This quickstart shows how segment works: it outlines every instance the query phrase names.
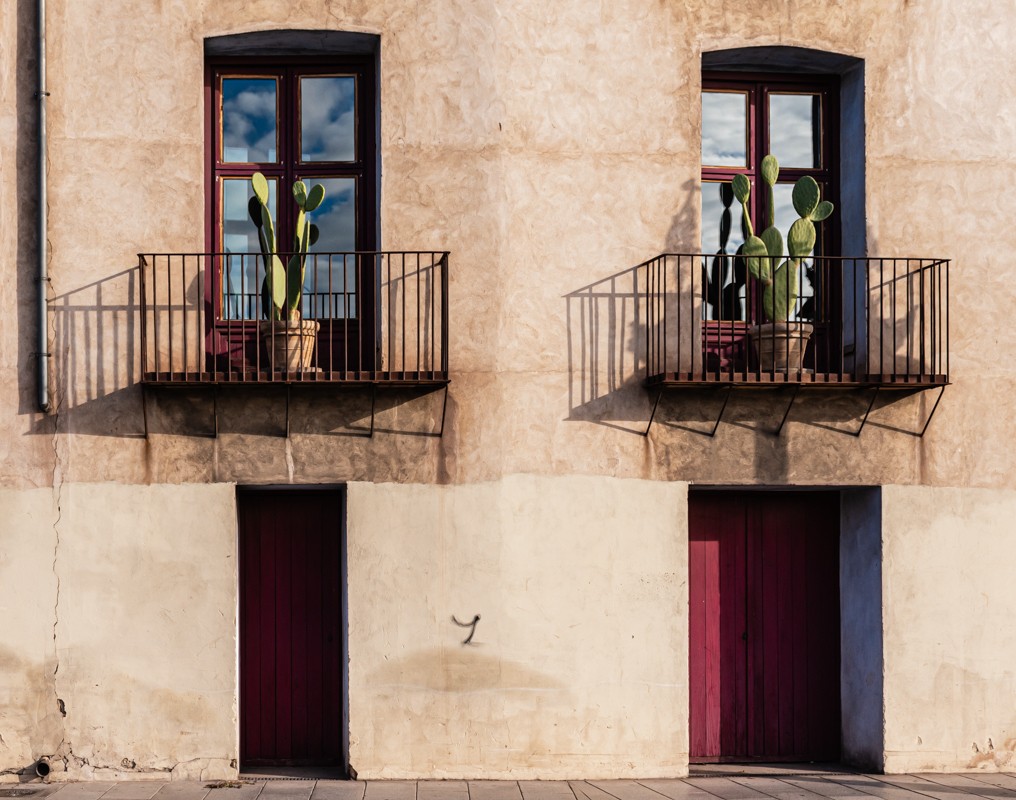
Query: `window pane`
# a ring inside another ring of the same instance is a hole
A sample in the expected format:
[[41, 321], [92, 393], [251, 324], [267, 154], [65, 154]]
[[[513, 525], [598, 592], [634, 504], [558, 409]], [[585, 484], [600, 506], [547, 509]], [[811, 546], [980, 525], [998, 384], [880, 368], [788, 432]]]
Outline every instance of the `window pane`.
[[741, 205], [735, 199], [729, 182], [704, 182], [702, 186], [702, 230], [701, 241], [703, 253], [717, 255], [706, 259], [702, 293], [705, 299], [704, 319], [744, 320], [745, 286], [745, 277], [743, 265], [735, 263], [733, 258], [721, 258], [723, 254], [733, 255], [744, 241], [743, 212]]
[[355, 78], [351, 76], [330, 76], [326, 77], [305, 77], [300, 79], [301, 137], [301, 160], [306, 162], [327, 161], [354, 161], [356, 157], [355, 148]]
[[228, 163], [268, 163], [277, 161], [277, 81], [273, 78], [222, 78], [222, 161]]
[[702, 165], [707, 166], [722, 166], [745, 167], [747, 163], [747, 94], [738, 92], [707, 92], [702, 92]]
[[[261, 318], [260, 299], [260, 289], [264, 274], [264, 267], [259, 256], [260, 248], [257, 229], [249, 215], [248, 204], [253, 192], [249, 179], [224, 179], [222, 184], [223, 204], [222, 216], [223, 222], [223, 249], [227, 254], [224, 259], [223, 304], [222, 315], [223, 319], [257, 319]], [[269, 207], [277, 225], [277, 180], [269, 179]]]
[[356, 316], [356, 259], [351, 255], [356, 249], [356, 180], [351, 178], [318, 178], [304, 177], [308, 187], [320, 182], [325, 188], [325, 197], [322, 203], [311, 215], [311, 222], [319, 228], [319, 238], [310, 248], [310, 254], [341, 254], [309, 256], [306, 268], [302, 314], [305, 318], [343, 318]]
[[803, 168], [819, 168], [821, 148], [821, 97], [817, 94], [770, 94], [769, 99], [769, 113], [770, 151], [777, 159], [782, 167]]

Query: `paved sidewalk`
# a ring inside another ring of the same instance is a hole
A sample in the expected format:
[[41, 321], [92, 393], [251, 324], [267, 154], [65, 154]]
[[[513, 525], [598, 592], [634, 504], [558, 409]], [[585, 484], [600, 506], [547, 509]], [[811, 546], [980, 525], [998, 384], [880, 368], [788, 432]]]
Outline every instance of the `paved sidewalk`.
[[54, 800], [873, 800], [1016, 800], [1016, 775], [1002, 773], [875, 775], [830, 771], [798, 771], [776, 768], [751, 768], [751, 774], [740, 774], [726, 766], [720, 775], [707, 768], [690, 778], [667, 780], [547, 781], [356, 781], [284, 779], [244, 779], [224, 786], [219, 782], [176, 781], [86, 782], [55, 784], [0, 784], [0, 797], [47, 798]]

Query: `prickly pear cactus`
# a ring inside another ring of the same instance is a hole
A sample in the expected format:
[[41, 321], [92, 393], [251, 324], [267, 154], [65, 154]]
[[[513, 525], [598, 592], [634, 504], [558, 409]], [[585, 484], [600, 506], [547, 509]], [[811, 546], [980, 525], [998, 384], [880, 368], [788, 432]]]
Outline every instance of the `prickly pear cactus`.
[[267, 320], [299, 320], [305, 271], [305, 265], [308, 248], [318, 239], [318, 228], [310, 223], [307, 214], [319, 207], [324, 198], [325, 191], [323, 185], [315, 184], [309, 191], [303, 181], [296, 181], [293, 186], [293, 195], [299, 210], [294, 231], [293, 252], [285, 266], [278, 254], [275, 229], [269, 206], [269, 192], [268, 181], [262, 173], [258, 172], [250, 179], [254, 195], [248, 203], [249, 214], [257, 229], [265, 273], [261, 291], [262, 313]]
[[792, 193], [793, 205], [800, 218], [791, 225], [786, 238], [786, 253], [789, 257], [784, 260], [784, 238], [775, 226], [775, 188], [779, 173], [779, 163], [773, 155], [767, 155], [762, 159], [761, 176], [768, 189], [766, 210], [769, 223], [760, 236], [755, 236], [749, 213], [750, 182], [745, 175], [735, 175], [731, 183], [735, 197], [741, 202], [749, 234], [742, 249], [750, 276], [763, 283], [763, 311], [769, 321], [786, 321], [792, 313], [798, 298], [800, 265], [813, 251], [817, 238], [815, 223], [828, 218], [834, 210], [833, 203], [821, 200], [819, 184], [810, 176], [804, 176], [795, 183]]

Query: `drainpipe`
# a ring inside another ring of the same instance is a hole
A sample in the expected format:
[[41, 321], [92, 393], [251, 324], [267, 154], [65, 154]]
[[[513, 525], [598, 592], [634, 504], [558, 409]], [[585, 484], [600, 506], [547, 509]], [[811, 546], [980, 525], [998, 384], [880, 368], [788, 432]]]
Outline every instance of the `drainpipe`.
[[46, 101], [48, 94], [46, 86], [45, 13], [45, 0], [37, 0], [37, 24], [38, 104], [38, 136], [37, 140], [38, 166], [37, 194], [38, 200], [37, 240], [38, 244], [38, 298], [39, 324], [36, 356], [38, 360], [38, 407], [44, 414], [51, 410], [49, 395], [49, 361], [50, 357], [48, 331], [49, 327], [48, 310], [48, 261], [47, 238], [48, 231], [47, 208], [47, 177], [46, 162], [47, 156]]

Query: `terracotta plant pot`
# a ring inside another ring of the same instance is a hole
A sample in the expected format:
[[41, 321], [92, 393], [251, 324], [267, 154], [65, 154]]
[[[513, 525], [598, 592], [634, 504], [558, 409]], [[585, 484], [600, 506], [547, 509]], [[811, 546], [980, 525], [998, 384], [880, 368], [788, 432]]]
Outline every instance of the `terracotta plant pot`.
[[264, 321], [259, 323], [259, 332], [272, 370], [294, 372], [313, 370], [314, 348], [321, 323], [314, 320], [299, 320], [295, 321]]
[[760, 371], [792, 374], [803, 371], [803, 357], [814, 328], [812, 324], [799, 322], [773, 322], [757, 325], [750, 329], [749, 334], [754, 346]]

